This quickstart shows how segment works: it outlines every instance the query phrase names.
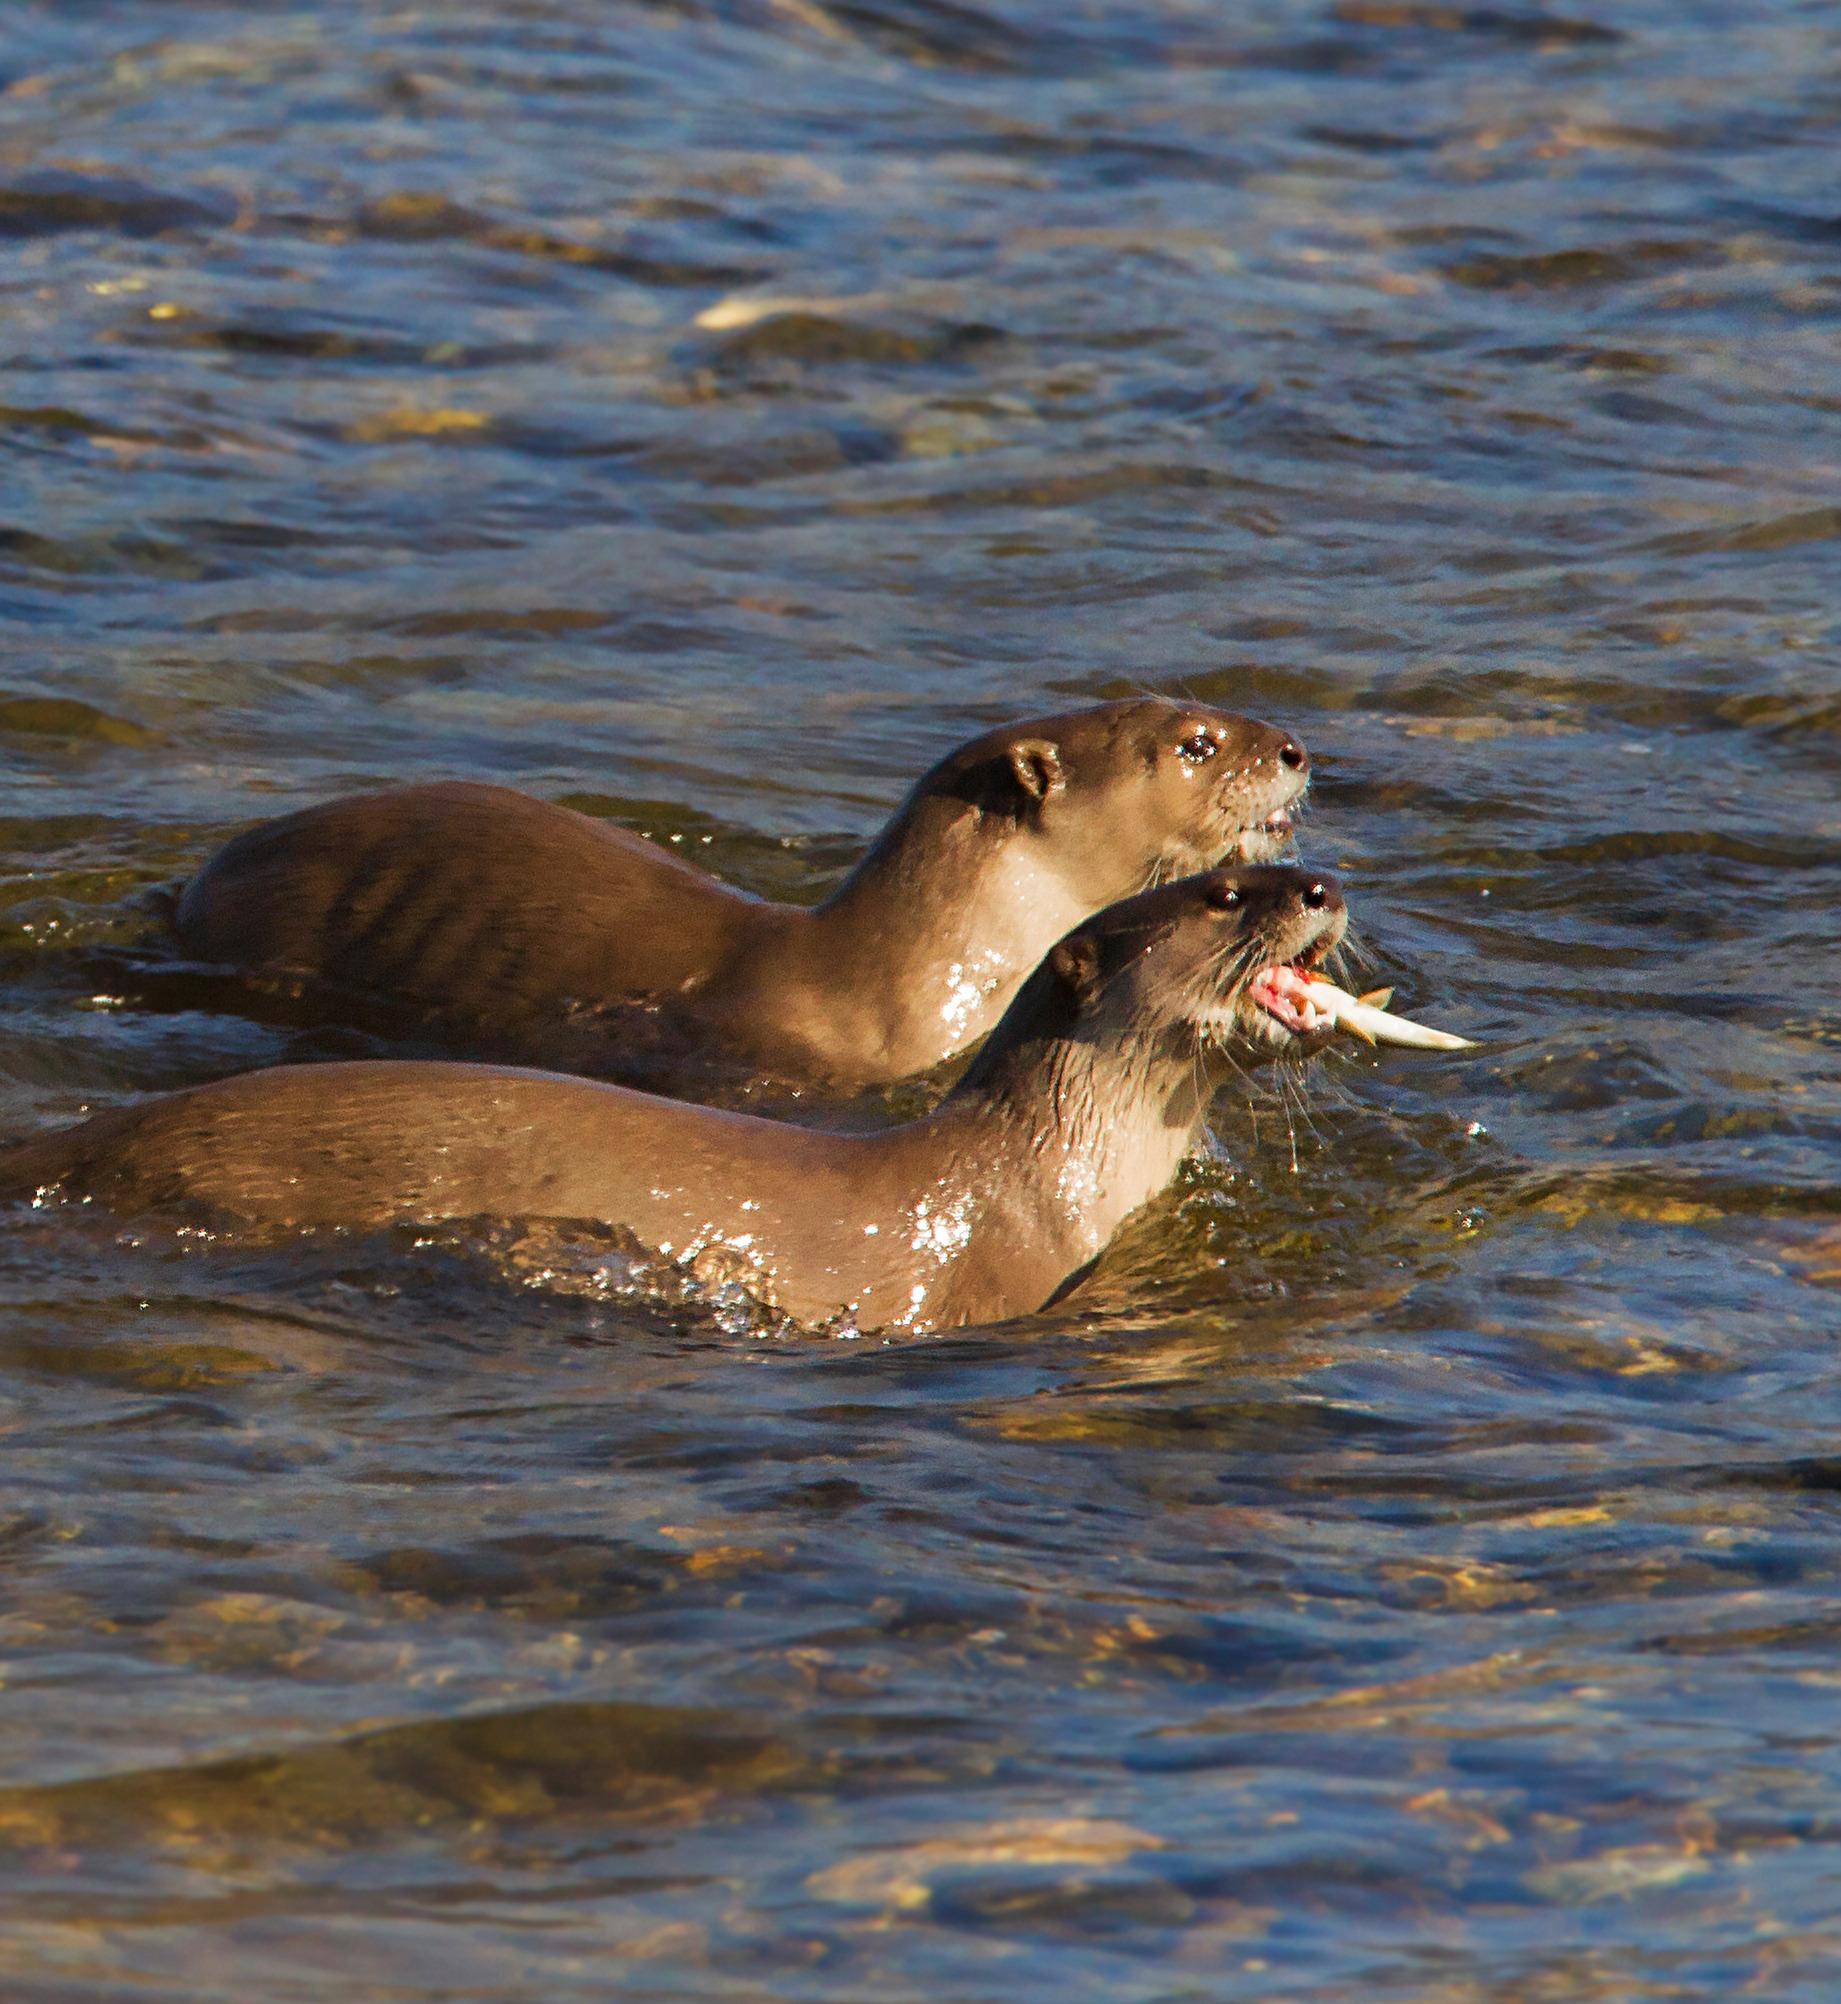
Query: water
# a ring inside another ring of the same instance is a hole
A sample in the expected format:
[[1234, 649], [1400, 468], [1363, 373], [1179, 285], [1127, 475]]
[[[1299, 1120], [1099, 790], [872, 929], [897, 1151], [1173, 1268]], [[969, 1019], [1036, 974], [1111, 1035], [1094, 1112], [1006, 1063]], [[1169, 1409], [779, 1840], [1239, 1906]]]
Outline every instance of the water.
[[906, 1348], [764, 1339], [723, 1303], [634, 1299], [615, 1260], [517, 1285], [491, 1245], [387, 1239], [278, 1253], [15, 1218], [1, 1249], [0, 1982], [13, 2000], [1005, 2000], [1480, 2004], [1833, 1996], [1841, 1960], [1841, 1370], [1838, 635], [1841, 32], [1816, 0], [1582, 0], [1559, 15], [1439, 3], [808, 0], [278, 8], [12, 0], [0, 39], [0, 752], [5, 774], [0, 1052], [8, 1130], [247, 1064], [348, 1048], [337, 1033], [122, 1005], [98, 970], [149, 934], [145, 900], [243, 822], [384, 777], [485, 774], [623, 818], [759, 890], [817, 895], [926, 760], [991, 721], [1133, 686], [1190, 691], [1297, 727], [1319, 759], [1307, 854], [1337, 866], [1402, 1005], [1488, 1041], [1474, 1060], [1340, 1052], [1297, 1114], [1224, 1105], [1220, 1147], [1054, 1316]]

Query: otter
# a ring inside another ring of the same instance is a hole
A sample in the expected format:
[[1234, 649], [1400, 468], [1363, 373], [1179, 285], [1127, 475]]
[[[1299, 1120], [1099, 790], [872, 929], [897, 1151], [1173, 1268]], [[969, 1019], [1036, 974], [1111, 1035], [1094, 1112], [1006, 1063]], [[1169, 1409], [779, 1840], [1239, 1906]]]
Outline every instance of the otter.
[[1004, 1319], [1044, 1307], [1094, 1263], [1126, 1216], [1162, 1190], [1193, 1143], [1236, 1044], [1277, 1052], [1310, 1041], [1307, 980], [1345, 931], [1344, 901], [1335, 882], [1286, 866], [1242, 866], [1203, 873], [1120, 902], [1069, 932], [1025, 983], [967, 1073], [931, 1114], [872, 1133], [831, 1133], [558, 1074], [451, 1062], [373, 1061], [279, 1068], [219, 1081], [111, 1112], [0, 1154], [0, 1196], [97, 1202], [115, 1212], [281, 1228], [362, 1228], [480, 1218], [593, 1222], [621, 1229], [695, 1280], [739, 1280], [760, 1303], [799, 1322], [918, 1333]]
[[851, 1092], [926, 1072], [985, 1036], [1044, 952], [1079, 920], [1152, 882], [1228, 860], [1272, 861], [1283, 853], [1310, 769], [1303, 745], [1288, 731], [1200, 706], [1147, 697], [1106, 703], [989, 732], [949, 755], [923, 777], [843, 885], [814, 909], [768, 902], [734, 890], [632, 832], [500, 787], [469, 782], [422, 783], [337, 800], [247, 830], [207, 863], [179, 898], [173, 925], [186, 953], [272, 993], [301, 996], [434, 1041], [440, 1051], [652, 1079], [675, 1068]]

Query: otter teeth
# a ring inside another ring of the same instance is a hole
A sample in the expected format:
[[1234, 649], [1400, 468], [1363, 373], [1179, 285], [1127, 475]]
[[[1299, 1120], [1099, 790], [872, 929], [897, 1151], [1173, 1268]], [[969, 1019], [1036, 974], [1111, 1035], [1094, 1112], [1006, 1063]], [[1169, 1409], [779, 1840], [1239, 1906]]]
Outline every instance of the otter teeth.
[[1313, 1032], [1336, 1020], [1321, 1009], [1311, 993], [1311, 982], [1296, 967], [1275, 963], [1260, 969], [1248, 984], [1247, 997], [1294, 1033], [1303, 1034]]
[[[1378, 990], [1358, 999], [1318, 976], [1299, 976], [1296, 981], [1322, 1020], [1346, 1029], [1372, 1043], [1386, 1043], [1423, 1049], [1452, 1050], [1474, 1048], [1474, 1041], [1391, 1015], [1384, 1004], [1391, 999], [1391, 990]], [[1262, 999], [1254, 986], [1255, 999]]]

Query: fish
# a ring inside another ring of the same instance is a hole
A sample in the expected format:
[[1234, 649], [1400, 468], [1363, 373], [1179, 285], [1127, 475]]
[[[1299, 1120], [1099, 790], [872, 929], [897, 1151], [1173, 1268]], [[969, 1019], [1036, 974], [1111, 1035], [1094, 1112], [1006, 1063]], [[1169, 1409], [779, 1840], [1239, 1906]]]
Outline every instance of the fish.
[[1304, 978], [1305, 997], [1323, 1016], [1372, 1044], [1390, 1044], [1414, 1048], [1447, 1051], [1477, 1048], [1475, 1041], [1392, 1014], [1388, 1007], [1394, 990], [1386, 987], [1355, 996], [1313, 973]]

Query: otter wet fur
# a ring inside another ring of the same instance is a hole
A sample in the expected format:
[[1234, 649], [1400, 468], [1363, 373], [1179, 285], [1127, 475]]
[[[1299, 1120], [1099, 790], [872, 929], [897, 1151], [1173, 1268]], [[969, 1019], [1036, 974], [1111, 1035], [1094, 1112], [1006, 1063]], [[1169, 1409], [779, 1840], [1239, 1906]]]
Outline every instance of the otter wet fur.
[[1284, 853], [1310, 768], [1303, 746], [1286, 730], [1201, 706], [1147, 698], [1110, 702], [993, 731], [961, 747], [924, 775], [844, 884], [813, 909], [768, 902], [734, 890], [632, 832], [506, 789], [469, 782], [421, 784], [340, 799], [245, 831], [208, 862], [180, 897], [173, 926], [194, 961], [236, 970], [255, 990], [307, 998], [318, 1011], [365, 1016], [451, 1052], [640, 1077], [683, 1063], [693, 1069], [850, 1092], [924, 1072], [985, 1036], [1050, 945], [1083, 918], [1149, 884], [1224, 861], [1272, 861]]
[[1344, 902], [1334, 882], [1284, 865], [1209, 871], [1122, 901], [1070, 931], [1025, 984], [965, 1076], [930, 1115], [875, 1133], [834, 1134], [555, 1074], [444, 1062], [339, 1063], [256, 1072], [113, 1111], [0, 1155], [0, 1197], [93, 1202], [123, 1215], [280, 1228], [361, 1228], [481, 1218], [586, 1221], [622, 1229], [697, 1281], [739, 1280], [759, 1302], [802, 1323], [921, 1332], [1012, 1317], [1041, 1308], [1096, 1261], [1126, 1216], [1161, 1192], [1198, 1136], [1210, 1098], [1239, 1051], [1305, 1047], [1274, 971], [1308, 974], [1345, 932]]

